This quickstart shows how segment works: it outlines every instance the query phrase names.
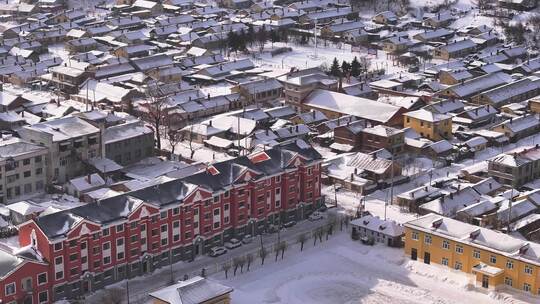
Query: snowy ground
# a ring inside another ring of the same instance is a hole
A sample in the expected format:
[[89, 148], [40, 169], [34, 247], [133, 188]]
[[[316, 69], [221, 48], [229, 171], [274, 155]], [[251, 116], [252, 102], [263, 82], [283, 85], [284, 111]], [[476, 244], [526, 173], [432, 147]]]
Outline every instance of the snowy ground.
[[371, 247], [352, 241], [347, 233], [342, 233], [315, 247], [309, 241], [302, 253], [295, 247], [289, 248], [285, 254], [285, 259], [274, 263], [273, 259], [262, 267], [255, 263], [254, 269], [249, 272], [225, 279], [224, 274], [220, 273], [212, 277], [234, 288], [232, 299], [234, 303], [244, 304], [259, 303], [285, 303], [289, 304], [310, 303], [332, 304], [347, 303], [439, 303], [532, 303], [532, 298], [517, 299], [525, 295], [511, 295], [504, 293], [485, 294], [470, 287], [474, 279], [467, 275], [446, 269], [442, 271], [439, 266], [411, 261], [404, 257], [402, 249], [394, 249], [379, 245]]

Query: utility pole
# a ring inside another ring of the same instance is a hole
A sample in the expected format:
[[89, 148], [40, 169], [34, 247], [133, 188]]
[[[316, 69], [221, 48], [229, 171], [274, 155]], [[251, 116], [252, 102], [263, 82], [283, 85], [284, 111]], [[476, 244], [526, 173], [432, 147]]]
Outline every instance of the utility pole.
[[129, 275], [126, 279], [126, 286], [127, 300], [127, 304], [130, 304], [130, 300], [129, 287]]
[[[393, 198], [393, 194], [394, 178], [394, 150], [392, 146], [391, 151], [391, 185], [390, 190], [389, 203], [391, 203]], [[385, 202], [384, 215], [384, 219], [386, 222], [387, 218], [387, 208], [388, 202]]]

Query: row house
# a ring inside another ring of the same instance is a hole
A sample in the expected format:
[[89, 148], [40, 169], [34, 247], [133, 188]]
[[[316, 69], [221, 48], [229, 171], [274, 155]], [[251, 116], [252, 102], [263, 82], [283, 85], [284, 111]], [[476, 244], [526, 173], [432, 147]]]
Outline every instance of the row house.
[[434, 214], [429, 214], [405, 223], [405, 253], [413, 260], [421, 260], [427, 264], [436, 264], [447, 267], [449, 271], [460, 271], [471, 275], [474, 279], [476, 286], [490, 291], [497, 290], [503, 287], [514, 288], [535, 295], [540, 294], [540, 259], [540, 244], [525, 241], [521, 239], [489, 229], [483, 228], [445, 217]]
[[[45, 272], [47, 279], [43, 288], [48, 291], [49, 301], [74, 297], [91, 292], [123, 279], [151, 272], [155, 269], [182, 260], [191, 260], [233, 237], [241, 238], [246, 234], [256, 235], [264, 231], [266, 226], [296, 219], [302, 219], [321, 204], [320, 183], [320, 169], [321, 155], [303, 140], [209, 166], [204, 171], [188, 177], [171, 181], [71, 209], [43, 216], [19, 225], [19, 245], [29, 247], [36, 251], [47, 265], [46, 270], [36, 268], [36, 271]], [[9, 278], [0, 281], [0, 287], [20, 283]], [[22, 300], [22, 295], [16, 294], [11, 299], [18, 301]], [[25, 276], [39, 276], [31, 271]], [[20, 278], [15, 270], [15, 279]]]
[[48, 151], [45, 147], [18, 139], [19, 138], [0, 139], [0, 204], [4, 204], [14, 202], [29, 197], [38, 193], [43, 193], [45, 189], [46, 179], [46, 158]]
[[49, 149], [46, 158], [47, 167], [46, 174], [48, 184], [56, 182], [63, 183], [74, 177], [84, 174], [85, 168], [84, 162], [90, 159], [101, 156], [101, 142], [100, 129], [77, 117], [63, 117], [63, 118], [35, 124], [31, 126], [25, 126], [19, 130], [19, 134], [23, 139], [32, 143], [41, 145]]

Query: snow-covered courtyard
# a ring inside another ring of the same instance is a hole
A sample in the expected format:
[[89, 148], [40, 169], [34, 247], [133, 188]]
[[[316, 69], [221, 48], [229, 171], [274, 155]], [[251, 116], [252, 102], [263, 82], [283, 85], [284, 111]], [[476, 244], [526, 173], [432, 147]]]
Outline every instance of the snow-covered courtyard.
[[230, 274], [227, 280], [222, 272], [213, 277], [234, 288], [232, 299], [234, 303], [244, 304], [261, 303], [313, 304], [366, 303], [489, 303], [533, 303], [535, 299], [524, 295], [510, 294], [503, 292], [481, 293], [470, 285], [474, 280], [465, 274], [449, 270], [441, 271], [440, 266], [423, 264], [411, 261], [403, 255], [402, 249], [396, 249], [378, 245], [371, 247], [351, 240], [348, 234], [343, 232], [314, 247], [309, 241], [302, 253], [297, 246], [288, 249], [283, 260], [274, 261], [271, 255], [263, 267], [256, 261], [250, 272], [245, 272], [234, 277]]

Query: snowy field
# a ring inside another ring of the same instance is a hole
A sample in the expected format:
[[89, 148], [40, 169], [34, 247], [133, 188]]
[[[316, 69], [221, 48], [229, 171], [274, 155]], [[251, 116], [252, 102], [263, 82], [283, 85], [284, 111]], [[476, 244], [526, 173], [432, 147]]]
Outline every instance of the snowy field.
[[222, 272], [213, 277], [234, 288], [232, 299], [234, 303], [243, 304], [261, 303], [314, 304], [366, 303], [435, 303], [439, 304], [452, 303], [531, 303], [535, 300], [524, 295], [512, 295], [500, 292], [483, 293], [471, 287], [474, 280], [471, 276], [445, 269], [444, 271], [435, 265], [427, 265], [404, 258], [402, 249], [394, 249], [379, 245], [371, 247], [352, 241], [347, 233], [341, 233], [314, 247], [308, 242], [303, 253], [296, 247], [289, 248], [285, 254], [285, 259], [274, 262], [272, 255], [262, 268], [258, 263], [248, 272], [226, 279]]

